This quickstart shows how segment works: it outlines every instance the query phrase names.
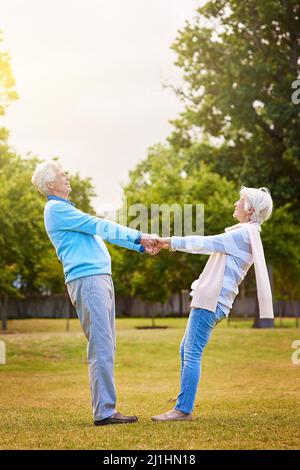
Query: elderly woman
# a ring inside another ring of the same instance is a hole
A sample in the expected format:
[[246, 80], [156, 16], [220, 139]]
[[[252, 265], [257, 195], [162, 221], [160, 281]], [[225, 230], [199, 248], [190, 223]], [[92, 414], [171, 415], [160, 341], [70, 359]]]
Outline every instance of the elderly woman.
[[238, 286], [244, 278], [250, 266], [254, 263], [260, 314], [260, 318], [273, 318], [272, 295], [260, 235], [261, 225], [271, 216], [273, 204], [271, 196], [267, 188], [249, 188], [242, 186], [240, 192], [240, 198], [235, 204], [235, 209], [233, 215], [240, 223], [225, 229], [226, 233], [213, 236], [196, 236], [160, 238], [158, 242], [160, 248], [165, 248], [173, 251], [177, 250], [190, 253], [211, 255], [199, 279], [192, 283], [192, 294], [191, 310], [185, 333], [180, 347], [181, 365], [181, 379], [180, 390], [175, 407], [171, 410], [151, 418], [155, 421], [176, 421], [191, 420], [199, 381], [200, 381], [202, 356], [213, 329], [218, 323], [228, 316], [234, 300], [238, 292]]

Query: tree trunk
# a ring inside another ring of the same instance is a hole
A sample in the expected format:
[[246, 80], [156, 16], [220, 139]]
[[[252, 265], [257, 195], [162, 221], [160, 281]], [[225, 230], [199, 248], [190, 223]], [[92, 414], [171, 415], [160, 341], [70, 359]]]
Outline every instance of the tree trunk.
[[182, 290], [180, 290], [179, 293], [179, 312], [180, 316], [183, 316], [183, 297]]
[[149, 317], [150, 316], [151, 320], [151, 324], [152, 328], [155, 328], [156, 324], [155, 326], [155, 316], [152, 312], [152, 311], [151, 309], [151, 313], [149, 316], [149, 305], [147, 301], [146, 303], [146, 317]]
[[[240, 287], [240, 296], [239, 294], [240, 299], [244, 302], [246, 295], [246, 287], [245, 282], [243, 282]], [[243, 315], [243, 316], [246, 320], [247, 319], [247, 315], [248, 316], [244, 310]]]
[[292, 309], [296, 319], [296, 328], [299, 328], [299, 311], [295, 306], [295, 304], [293, 300], [291, 301], [292, 307]]
[[7, 315], [8, 299], [8, 295], [5, 294], [0, 301], [1, 319], [2, 327], [2, 331], [6, 331], [7, 329]]
[[[274, 319], [272, 318], [260, 318], [259, 313], [259, 307], [258, 298], [256, 294], [256, 311], [254, 321], [252, 328], [274, 328]], [[273, 283], [272, 266], [273, 265], [269, 264], [267, 266], [270, 283], [271, 287], [271, 291], [273, 292]]]
[[284, 304], [285, 306], [284, 302], [286, 301], [282, 301], [282, 307], [280, 309], [280, 327], [283, 327], [283, 323], [284, 309]]
[[123, 312], [123, 316], [131, 317], [132, 315], [132, 301], [131, 297], [129, 297], [125, 296], [125, 300], [124, 305], [125, 310]]

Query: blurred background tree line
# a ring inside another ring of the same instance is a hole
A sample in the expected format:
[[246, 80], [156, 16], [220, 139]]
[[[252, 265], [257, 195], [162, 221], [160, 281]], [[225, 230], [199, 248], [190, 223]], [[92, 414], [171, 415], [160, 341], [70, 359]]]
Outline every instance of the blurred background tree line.
[[[145, 204], [150, 209], [151, 204], [205, 204], [205, 235], [223, 233], [225, 227], [238, 222], [232, 218], [233, 204], [238, 198], [241, 184], [253, 187], [268, 186], [274, 201], [273, 217], [262, 227], [261, 234], [268, 263], [273, 266], [273, 293], [276, 300], [292, 300], [300, 297], [300, 104], [294, 104], [291, 99], [293, 82], [300, 77], [300, 5], [298, 0], [213, 0], [198, 9], [192, 21], [186, 23], [172, 46], [177, 56], [176, 64], [182, 71], [183, 84], [179, 89], [171, 84], [164, 85], [172, 88], [184, 105], [184, 110], [172, 123], [173, 130], [164, 143], [153, 145], [148, 151], [148, 155], [130, 172], [128, 184], [123, 188], [128, 205], [139, 203]], [[20, 157], [8, 144], [8, 131], [0, 127], [0, 308], [4, 313], [8, 295], [20, 296], [38, 292], [64, 292], [63, 272], [43, 227], [43, 198], [38, 195], [29, 181], [38, 159], [33, 156]], [[188, 289], [207, 261], [207, 257], [164, 252], [155, 257], [143, 256], [109, 245], [113, 261], [113, 273], [117, 293], [140, 297], [145, 300], [163, 302], [173, 293]], [[4, 115], [6, 107], [17, 97], [8, 54], [0, 51], [0, 114]], [[72, 177], [72, 199], [80, 209], [93, 213], [92, 200], [95, 193], [90, 179], [83, 179], [77, 174]], [[252, 266], [252, 275], [245, 279], [243, 290], [253, 287], [254, 271]]]

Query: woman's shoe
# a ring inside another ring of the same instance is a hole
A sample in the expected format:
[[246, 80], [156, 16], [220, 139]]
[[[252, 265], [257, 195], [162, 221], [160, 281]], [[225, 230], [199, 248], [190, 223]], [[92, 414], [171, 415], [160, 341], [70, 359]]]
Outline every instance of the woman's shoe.
[[192, 416], [191, 412], [190, 414], [183, 413], [178, 410], [174, 409], [170, 410], [165, 413], [155, 416], [154, 415], [151, 419], [154, 421], [185, 421], [192, 420]]

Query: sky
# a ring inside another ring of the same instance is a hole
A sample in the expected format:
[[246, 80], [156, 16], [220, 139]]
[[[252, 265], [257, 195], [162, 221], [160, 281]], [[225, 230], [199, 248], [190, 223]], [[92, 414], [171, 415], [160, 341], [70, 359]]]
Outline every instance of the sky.
[[172, 91], [164, 88], [163, 84], [181, 84], [181, 71], [174, 66], [176, 56], [170, 48], [176, 37], [178, 29], [183, 28], [186, 20], [192, 19], [198, 6], [206, 2], [198, 0], [8, 0], [0, 0], [0, 28], [3, 38], [2, 49], [9, 51], [19, 99], [9, 107], [1, 124], [10, 130], [10, 145], [24, 157], [28, 152], [43, 159], [59, 158], [64, 168], [73, 173], [78, 171], [81, 177], [91, 177], [98, 196], [94, 201], [95, 209], [102, 212], [116, 209], [121, 205], [122, 185], [127, 183], [129, 170], [147, 156], [147, 148], [159, 142], [163, 142], [173, 129], [168, 120], [176, 118], [182, 109], [182, 104]]

